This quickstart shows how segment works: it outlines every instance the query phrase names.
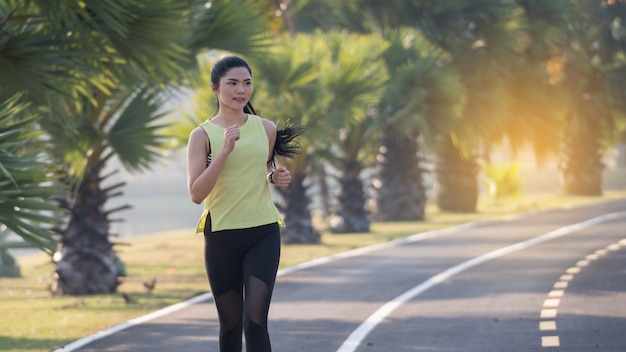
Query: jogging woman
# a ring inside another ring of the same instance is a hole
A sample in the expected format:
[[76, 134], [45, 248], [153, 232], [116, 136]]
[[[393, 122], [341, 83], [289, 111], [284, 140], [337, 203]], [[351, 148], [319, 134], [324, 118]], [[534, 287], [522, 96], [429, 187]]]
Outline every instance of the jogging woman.
[[256, 115], [250, 101], [253, 90], [251, 67], [242, 59], [234, 55], [223, 58], [216, 63], [211, 74], [211, 86], [218, 100], [218, 113], [193, 130], [190, 135], [187, 153], [187, 174], [188, 190], [192, 201], [198, 204], [204, 201], [204, 212], [197, 229], [205, 236], [205, 266], [220, 322], [219, 344], [221, 352], [241, 352], [243, 330], [248, 352], [270, 352], [271, 346], [267, 326], [268, 313], [279, 262], [281, 241], [279, 228], [280, 216], [271, 198], [269, 183], [282, 187], [288, 187], [291, 179], [290, 172], [284, 167], [275, 168], [273, 161], [275, 155], [291, 156], [296, 152], [291, 142], [299, 130], [290, 130], [277, 133], [276, 124]]

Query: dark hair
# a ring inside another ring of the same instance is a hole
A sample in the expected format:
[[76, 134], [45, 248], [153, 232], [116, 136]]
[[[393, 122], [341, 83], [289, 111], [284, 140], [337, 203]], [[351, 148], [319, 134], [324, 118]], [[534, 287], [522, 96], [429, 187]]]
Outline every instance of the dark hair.
[[[211, 83], [215, 85], [215, 86], [219, 86], [220, 79], [224, 77], [229, 70], [233, 68], [242, 67], [246, 68], [252, 76], [252, 71], [250, 67], [247, 62], [243, 59], [239, 57], [235, 56], [227, 56], [222, 58], [217, 62], [215, 64], [211, 72]], [[244, 108], [244, 113], [257, 115], [249, 100], [247, 104]], [[219, 107], [219, 100], [218, 105]]]
[[292, 123], [285, 126], [283, 128], [277, 129], [276, 141], [274, 147], [272, 160], [274, 156], [281, 156], [289, 158], [293, 158], [294, 157], [301, 152], [302, 148], [300, 144], [295, 141], [295, 137], [296, 138], [306, 133], [306, 131], [304, 127], [296, 123]]

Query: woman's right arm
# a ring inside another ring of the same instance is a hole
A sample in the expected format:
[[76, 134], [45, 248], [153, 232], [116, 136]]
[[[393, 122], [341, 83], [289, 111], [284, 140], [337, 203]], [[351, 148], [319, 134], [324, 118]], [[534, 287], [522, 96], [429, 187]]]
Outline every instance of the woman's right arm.
[[223, 167], [227, 154], [219, 153], [216, 155], [212, 155], [212, 159], [210, 164], [207, 168], [207, 157], [209, 149], [209, 142], [207, 134], [202, 127], [198, 127], [191, 132], [187, 148], [187, 175], [188, 191], [191, 199], [194, 203], [199, 204], [205, 199], [212, 190]]

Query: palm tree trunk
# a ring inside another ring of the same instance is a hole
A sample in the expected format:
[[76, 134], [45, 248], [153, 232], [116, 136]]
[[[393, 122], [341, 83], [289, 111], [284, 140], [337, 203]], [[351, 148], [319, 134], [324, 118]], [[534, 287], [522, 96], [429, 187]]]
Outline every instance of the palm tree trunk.
[[283, 196], [285, 200], [285, 206], [280, 208], [284, 215], [285, 225], [281, 232], [282, 242], [290, 244], [312, 244], [320, 242], [320, 234], [313, 227], [310, 209], [310, 197], [306, 194], [307, 189], [304, 183], [306, 177], [301, 174], [294, 174], [292, 181], [288, 189], [279, 191]]
[[478, 167], [475, 157], [465, 157], [454, 145], [451, 138], [446, 137], [441, 149], [438, 154], [436, 170], [438, 187], [437, 192], [437, 202], [439, 209], [443, 211], [460, 212], [475, 212], [478, 198], [478, 185], [477, 181]]
[[417, 137], [408, 137], [386, 134], [382, 137], [380, 152], [378, 156], [378, 178], [374, 184], [376, 192], [376, 211], [374, 216], [377, 221], [385, 222], [400, 221], [423, 221], [425, 217], [425, 206], [427, 199], [422, 174], [424, 170], [420, 166], [420, 159], [418, 155], [419, 146]]
[[[123, 263], [119, 259], [113, 250], [113, 245], [109, 240], [109, 233], [110, 221], [108, 217], [109, 212], [104, 212], [104, 204], [109, 196], [106, 191], [101, 190], [102, 179], [99, 175], [101, 165], [92, 169], [81, 182], [77, 191], [75, 202], [66, 205], [70, 212], [70, 217], [65, 229], [61, 231], [61, 237], [59, 245], [53, 257], [56, 267], [52, 289], [53, 294], [66, 295], [105, 294], [114, 293], [121, 282], [120, 277], [125, 275]], [[126, 209], [127, 205], [114, 210]], [[124, 185], [119, 183], [116, 187]]]
[[319, 185], [319, 194], [321, 206], [321, 212], [324, 219], [328, 218], [330, 214], [330, 200], [331, 198], [328, 183], [326, 165], [323, 160], [318, 167], [317, 177]]
[[603, 169], [602, 154], [601, 133], [597, 125], [590, 121], [585, 129], [573, 129], [570, 119], [567, 133], [559, 167], [559, 175], [562, 192], [567, 195], [574, 195], [593, 196], [602, 195], [602, 173]]
[[330, 220], [330, 225], [332, 233], [345, 233], [366, 232], [370, 232], [370, 222], [369, 215], [365, 207], [366, 201], [365, 193], [363, 183], [359, 177], [362, 167], [356, 162], [347, 162], [343, 168], [344, 171], [339, 181], [339, 195], [337, 199], [337, 207], [335, 215]]

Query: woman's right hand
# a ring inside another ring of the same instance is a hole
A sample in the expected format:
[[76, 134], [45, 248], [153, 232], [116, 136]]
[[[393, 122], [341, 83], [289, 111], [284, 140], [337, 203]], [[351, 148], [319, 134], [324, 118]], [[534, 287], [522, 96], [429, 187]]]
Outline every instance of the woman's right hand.
[[229, 154], [233, 151], [235, 146], [235, 142], [240, 139], [240, 132], [239, 127], [235, 124], [231, 126], [224, 129], [224, 143], [223, 150]]

